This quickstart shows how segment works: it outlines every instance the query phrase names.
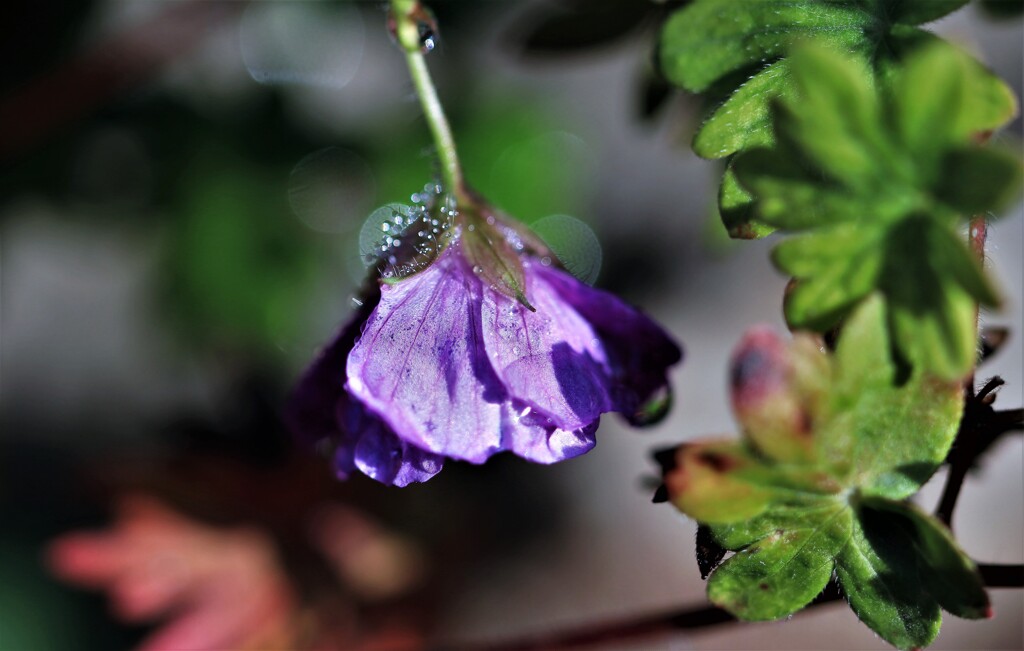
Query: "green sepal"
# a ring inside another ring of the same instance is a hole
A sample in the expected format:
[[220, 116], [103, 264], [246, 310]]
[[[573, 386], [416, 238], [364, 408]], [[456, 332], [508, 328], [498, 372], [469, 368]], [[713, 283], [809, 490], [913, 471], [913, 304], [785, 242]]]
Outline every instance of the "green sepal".
[[536, 309], [529, 303], [526, 293], [525, 272], [519, 254], [505, 237], [484, 220], [471, 217], [466, 218], [461, 237], [464, 257], [475, 273], [494, 290], [517, 301], [532, 311]]

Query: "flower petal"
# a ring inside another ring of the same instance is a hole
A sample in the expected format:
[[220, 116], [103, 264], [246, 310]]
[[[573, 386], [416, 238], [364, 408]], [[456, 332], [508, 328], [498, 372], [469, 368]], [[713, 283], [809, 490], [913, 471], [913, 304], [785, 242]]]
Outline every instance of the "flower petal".
[[533, 263], [526, 272], [537, 280], [535, 287], [546, 286], [585, 319], [600, 339], [610, 372], [608, 391], [611, 398], [611, 410], [620, 412], [630, 421], [636, 423], [641, 419], [637, 412], [660, 390], [668, 385], [667, 369], [682, 359], [682, 350], [663, 329], [641, 312], [613, 295], [585, 284], [559, 269]]
[[502, 404], [508, 395], [485, 356], [480, 326], [481, 283], [463, 261], [457, 244], [452, 245], [426, 270], [393, 285], [382, 285], [380, 303], [367, 322], [364, 332], [347, 359], [348, 391], [378, 415], [406, 442], [434, 453], [479, 463], [501, 449], [500, 429]]
[[346, 359], [354, 344], [362, 324], [376, 306], [376, 301], [367, 301], [330, 344], [323, 350], [299, 381], [285, 409], [285, 421], [294, 436], [310, 447], [332, 446], [334, 470], [339, 479], [347, 479], [357, 468], [370, 477], [382, 483], [401, 486], [428, 479], [442, 468], [443, 458], [405, 444], [376, 416], [370, 413], [344, 389]]
[[336, 446], [335, 460], [335, 471], [340, 479], [346, 479], [356, 468], [351, 455], [358, 437], [358, 433], [343, 426], [351, 405], [351, 400], [344, 388], [346, 358], [359, 332], [360, 325], [367, 318], [374, 305], [365, 305], [342, 329], [334, 340], [324, 348], [299, 380], [284, 409], [284, 421], [295, 438], [311, 448], [329, 444]]
[[503, 447], [517, 455], [535, 463], [551, 464], [584, 454], [594, 447], [596, 443], [595, 433], [599, 422], [599, 418], [579, 429], [570, 431], [554, 427], [547, 416], [530, 406], [517, 402], [507, 412], [502, 431]]
[[588, 426], [603, 413], [612, 409], [611, 399], [607, 391], [609, 372], [601, 343], [588, 323], [570, 306], [565, 303], [549, 284], [537, 279], [530, 271], [537, 265], [531, 265], [527, 270], [527, 290], [529, 299], [537, 311], [531, 311], [517, 301], [496, 292], [485, 292], [482, 305], [483, 335], [488, 357], [497, 373], [515, 399], [531, 405], [552, 420], [555, 427], [568, 431], [574, 431]]
[[402, 440], [380, 423], [380, 432], [367, 431], [360, 439], [354, 450], [354, 461], [359, 470], [368, 476], [382, 483], [403, 487], [411, 483], [423, 482], [431, 478], [443, 468], [444, 457], [421, 450]]

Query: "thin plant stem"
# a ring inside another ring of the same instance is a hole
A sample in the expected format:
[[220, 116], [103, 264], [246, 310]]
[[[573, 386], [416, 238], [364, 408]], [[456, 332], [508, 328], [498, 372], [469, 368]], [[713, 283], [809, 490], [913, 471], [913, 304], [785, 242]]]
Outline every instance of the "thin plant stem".
[[393, 0], [392, 5], [392, 15], [396, 37], [405, 54], [408, 68], [426, 120], [430, 129], [440, 163], [443, 183], [449, 191], [461, 194], [463, 186], [462, 173], [451, 128], [445, 114], [425, 60], [421, 38], [420, 26], [423, 21], [428, 19], [428, 15], [417, 0]]
[[[430, 647], [434, 651], [553, 651], [563, 649], [580, 649], [597, 645], [608, 648], [611, 643], [630, 641], [635, 642], [642, 639], [673, 634], [685, 630], [694, 631], [737, 621], [729, 612], [717, 607], [708, 605], [686, 609], [638, 616], [632, 619], [608, 622], [600, 622], [575, 628], [556, 630], [544, 634], [499, 642], [438, 645]], [[1024, 588], [1024, 566], [1017, 564], [977, 564], [987, 588]], [[833, 580], [801, 613], [813, 608], [842, 600], [844, 594]]]

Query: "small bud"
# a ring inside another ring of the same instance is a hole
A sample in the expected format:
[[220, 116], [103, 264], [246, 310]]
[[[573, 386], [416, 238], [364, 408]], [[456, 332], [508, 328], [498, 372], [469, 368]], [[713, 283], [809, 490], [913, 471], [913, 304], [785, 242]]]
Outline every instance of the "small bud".
[[769, 329], [761, 327], [748, 331], [732, 357], [731, 394], [733, 408], [749, 440], [764, 453], [778, 460], [796, 462], [808, 461], [813, 457], [815, 417], [829, 372], [828, 360], [811, 337], [800, 335], [789, 345]]

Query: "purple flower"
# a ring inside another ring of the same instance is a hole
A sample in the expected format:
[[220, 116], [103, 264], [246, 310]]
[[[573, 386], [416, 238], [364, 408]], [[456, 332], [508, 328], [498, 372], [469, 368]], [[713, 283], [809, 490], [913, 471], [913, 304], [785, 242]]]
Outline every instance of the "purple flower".
[[[522, 252], [521, 241], [511, 262], [503, 242], [497, 247], [477, 233], [470, 237], [455, 235], [428, 267], [400, 281], [380, 283], [379, 293], [366, 303], [302, 378], [288, 407], [291, 428], [310, 443], [331, 445], [338, 475], [346, 478], [355, 468], [380, 482], [399, 486], [427, 480], [441, 469], [445, 457], [480, 464], [492, 455], [505, 450], [537, 463], [552, 463], [584, 454], [595, 445], [595, 434], [601, 413], [616, 411], [640, 425], [647, 405], [667, 392], [667, 369], [681, 359], [681, 350], [662, 329], [642, 313], [609, 294], [586, 285], [549, 262]], [[498, 276], [493, 267], [516, 275], [514, 291], [488, 280]], [[481, 259], [493, 266], [490, 274], [480, 266]], [[488, 246], [483, 257], [481, 241]]]

